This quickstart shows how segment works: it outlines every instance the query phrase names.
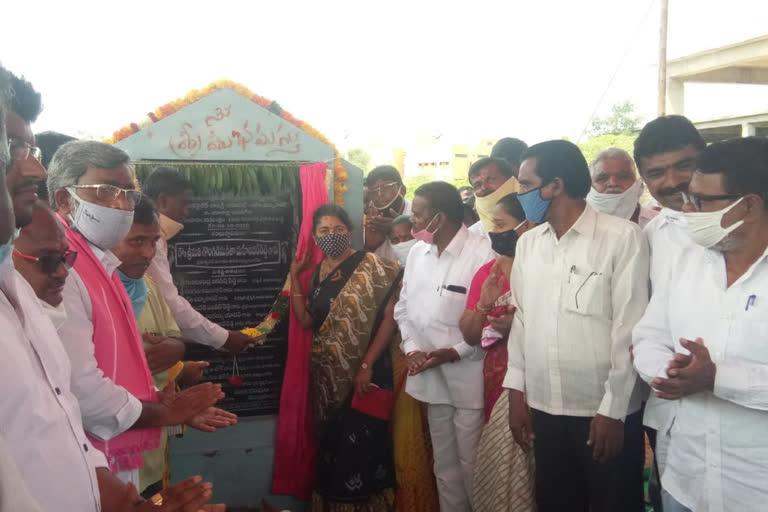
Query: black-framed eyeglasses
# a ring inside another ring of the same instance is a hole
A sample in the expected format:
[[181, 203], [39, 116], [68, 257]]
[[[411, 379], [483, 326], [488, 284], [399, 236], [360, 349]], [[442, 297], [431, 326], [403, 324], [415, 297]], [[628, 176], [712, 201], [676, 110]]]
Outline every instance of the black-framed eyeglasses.
[[25, 160], [30, 157], [30, 156], [39, 162], [42, 162], [42, 151], [39, 147], [33, 146], [25, 141], [15, 137], [8, 137], [8, 144], [12, 160], [17, 161]]
[[742, 195], [731, 194], [715, 195], [699, 195], [691, 194], [688, 192], [681, 192], [685, 204], [692, 204], [696, 211], [701, 211], [702, 202], [706, 202], [737, 199], [743, 197]]
[[68, 188], [77, 189], [84, 189], [95, 190], [97, 198], [104, 201], [113, 201], [117, 199], [121, 193], [125, 193], [126, 200], [131, 206], [135, 206], [139, 201], [142, 195], [142, 192], [134, 189], [125, 189], [115, 186], [107, 184], [96, 184], [92, 185], [73, 185]]
[[42, 272], [48, 275], [55, 273], [58, 270], [59, 266], [63, 264], [67, 269], [71, 269], [77, 258], [77, 251], [68, 250], [66, 251], [57, 253], [55, 252], [46, 253], [39, 257], [31, 256], [17, 251], [13, 251], [13, 255], [26, 260], [38, 262], [41, 266]]

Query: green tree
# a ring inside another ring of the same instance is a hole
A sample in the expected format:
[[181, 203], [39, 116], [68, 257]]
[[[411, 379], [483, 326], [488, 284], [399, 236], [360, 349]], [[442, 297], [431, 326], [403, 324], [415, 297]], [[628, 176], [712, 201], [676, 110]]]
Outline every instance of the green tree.
[[629, 100], [612, 105], [611, 113], [605, 117], [593, 119], [590, 132], [592, 136], [630, 134], [638, 130], [641, 121], [640, 117], [636, 115], [635, 107]]
[[418, 187], [426, 183], [434, 181], [445, 181], [458, 188], [469, 185], [469, 184], [466, 178], [455, 178], [451, 180], [438, 180], [430, 173], [425, 173], [421, 174], [406, 176], [404, 183], [407, 189], [406, 196], [405, 194], [406, 199], [412, 200], [415, 192]]
[[634, 142], [637, 137], [636, 135], [622, 134], [607, 134], [605, 135], [595, 136], [584, 142], [577, 144], [583, 153], [588, 164], [592, 162], [595, 157], [603, 150], [613, 147], [617, 147], [626, 150], [631, 156], [633, 153]]
[[367, 174], [370, 169], [371, 156], [365, 151], [361, 148], [353, 148], [348, 151], [346, 157], [349, 162], [363, 170], [363, 174]]

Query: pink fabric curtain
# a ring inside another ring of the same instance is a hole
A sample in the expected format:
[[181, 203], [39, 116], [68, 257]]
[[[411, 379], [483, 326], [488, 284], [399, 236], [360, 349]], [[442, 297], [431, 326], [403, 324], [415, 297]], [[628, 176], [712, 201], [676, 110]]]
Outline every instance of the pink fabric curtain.
[[[289, 323], [288, 350], [280, 403], [273, 475], [273, 493], [292, 495], [300, 499], [308, 499], [314, 487], [316, 466], [316, 444], [311, 406], [309, 399], [309, 357], [312, 340], [312, 330], [304, 330], [291, 313]], [[322, 259], [322, 254], [316, 248], [312, 235], [312, 214], [316, 208], [329, 202], [325, 183], [326, 166], [323, 162], [300, 166], [303, 218], [301, 223], [297, 247], [297, 254], [311, 253], [316, 264]], [[307, 291], [312, 269], [299, 276], [303, 286]]]

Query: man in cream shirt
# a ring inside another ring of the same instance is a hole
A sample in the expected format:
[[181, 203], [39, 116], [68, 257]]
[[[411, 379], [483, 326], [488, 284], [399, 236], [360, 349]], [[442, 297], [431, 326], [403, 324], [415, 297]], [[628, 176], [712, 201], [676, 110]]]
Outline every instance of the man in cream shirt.
[[466, 306], [468, 289], [477, 270], [494, 257], [490, 242], [486, 237], [470, 233], [463, 225], [463, 207], [458, 191], [445, 182], [432, 182], [422, 186], [416, 191], [413, 206], [413, 235], [418, 241], [408, 255], [400, 298], [395, 308], [395, 317], [402, 335], [402, 348], [408, 359], [409, 371], [405, 391], [416, 399], [428, 403], [428, 418], [433, 447], [440, 507], [443, 512], [464, 512], [471, 509], [472, 482], [477, 447], [484, 423], [483, 380], [483, 350], [466, 344], [459, 329], [459, 320]]
[[539, 512], [559, 512], [573, 508], [604, 512], [639, 512], [643, 511], [642, 470], [643, 440], [639, 382], [630, 362], [631, 327], [640, 319], [647, 303], [648, 249], [639, 227], [631, 222], [594, 211], [584, 200], [591, 186], [589, 170], [578, 146], [562, 140], [536, 144], [525, 152], [519, 175], [521, 192], [518, 197], [528, 220], [540, 224], [520, 237], [510, 281], [513, 303], [517, 306], [509, 339], [509, 364], [503, 387], [510, 389], [510, 427], [517, 444], [529, 451], [532, 440], [536, 461], [536, 499]]

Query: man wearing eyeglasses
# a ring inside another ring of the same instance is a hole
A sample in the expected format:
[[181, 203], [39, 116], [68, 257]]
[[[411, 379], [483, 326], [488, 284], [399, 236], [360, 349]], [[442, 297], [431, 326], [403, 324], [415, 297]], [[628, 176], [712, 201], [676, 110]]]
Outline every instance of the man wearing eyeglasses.
[[412, 210], [411, 201], [404, 198], [406, 190], [399, 172], [394, 166], [379, 166], [372, 170], [366, 178], [368, 203], [366, 204], [365, 249], [386, 260], [395, 261], [397, 257], [389, 240], [389, 236], [394, 218], [403, 215], [411, 216]]
[[160, 429], [150, 427], [183, 423], [202, 408], [210, 406], [223, 396], [218, 385], [201, 384], [196, 393], [183, 397], [189, 407], [169, 407], [165, 395], [160, 404], [149, 371], [129, 298], [116, 271], [121, 262], [111, 251], [129, 232], [133, 223], [133, 209], [142, 194], [135, 189], [134, 173], [127, 154], [114, 146], [94, 141], [73, 141], [61, 146], [50, 163], [48, 178], [49, 199], [63, 224], [70, 249], [79, 253], [63, 290], [64, 306], [67, 317], [58, 330], [73, 366], [73, 390], [80, 401], [85, 426], [95, 446], [106, 454], [111, 469], [121, 480], [138, 485], [138, 471], [142, 464], [141, 452], [157, 449], [160, 443]]
[[700, 153], [687, 192], [682, 194], [685, 228], [693, 243], [682, 249], [669, 274], [670, 283], [654, 291], [647, 311], [633, 332], [634, 364], [639, 374], [652, 387], [656, 398], [667, 402], [673, 409], [674, 423], [669, 430], [667, 455], [662, 477], [664, 512], [717, 511], [755, 512], [767, 508], [768, 444], [765, 434], [768, 424], [768, 283], [768, 140], [751, 137], [712, 144]]

